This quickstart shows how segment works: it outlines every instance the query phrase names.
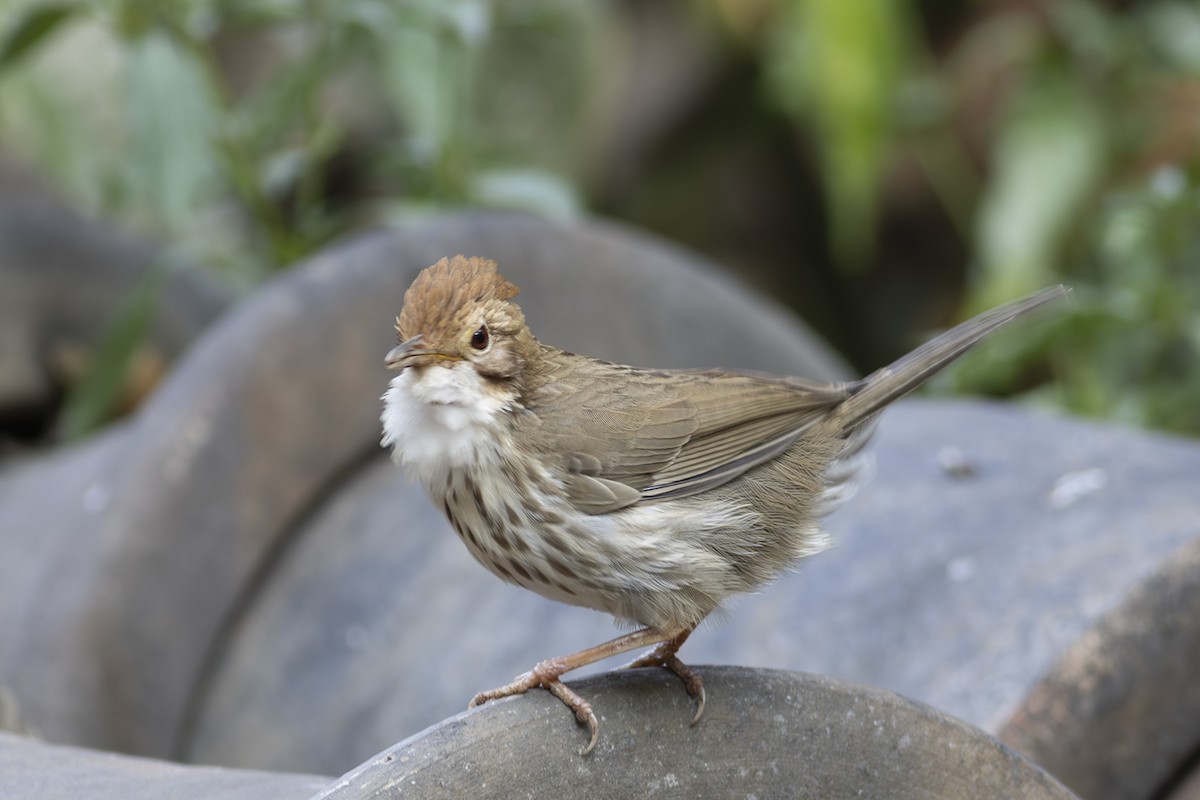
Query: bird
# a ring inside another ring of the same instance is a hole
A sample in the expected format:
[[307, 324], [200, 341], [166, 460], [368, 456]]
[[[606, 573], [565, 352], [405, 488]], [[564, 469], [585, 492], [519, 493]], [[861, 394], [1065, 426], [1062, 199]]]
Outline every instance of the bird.
[[396, 371], [383, 396], [381, 444], [409, 478], [421, 484], [474, 558], [500, 579], [560, 602], [605, 612], [634, 630], [578, 653], [544, 660], [506, 685], [474, 695], [469, 707], [542, 687], [561, 700], [590, 731], [582, 756], [593, 751], [600, 725], [591, 704], [561, 680], [565, 673], [621, 653], [649, 647], [629, 667], [663, 667], [678, 676], [695, 703], [692, 725], [701, 719], [707, 698], [701, 676], [676, 655], [695, 628], [733, 596], [755, 591], [829, 544], [820, 519], [851, 496], [879, 413], [993, 331], [1066, 293], [1067, 287], [1053, 286], [974, 317], [861, 380], [827, 383], [748, 371], [641, 369], [568, 352], [535, 339], [515, 298], [519, 291], [490, 259], [457, 255], [421, 270], [406, 292], [395, 325], [398, 344], [385, 355], [385, 367]]

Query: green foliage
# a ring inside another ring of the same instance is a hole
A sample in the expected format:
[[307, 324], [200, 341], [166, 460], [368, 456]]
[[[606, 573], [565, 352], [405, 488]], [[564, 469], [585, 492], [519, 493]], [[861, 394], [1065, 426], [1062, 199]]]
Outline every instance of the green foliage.
[[[588, 118], [594, 35], [604, 20], [589, 2], [456, 0], [107, 0], [93, 3], [10, 3], [0, 21], [0, 142], [47, 174], [79, 205], [168, 242], [179, 256], [210, 267], [237, 288], [253, 287], [272, 270], [289, 265], [341, 234], [426, 210], [467, 205], [515, 208], [561, 217], [578, 212], [576, 185]], [[61, 429], [74, 437], [105, 421], [128, 370], [158, 293], [147, 287], [132, 296], [93, 357], [90, 373], [70, 391]], [[498, 93], [496, 81], [541, 74], [540, 92]]]
[[[779, 34], [767, 38], [762, 49], [775, 99], [820, 146], [835, 251], [844, 264], [871, 248], [872, 204], [880, 202], [888, 155], [908, 154], [920, 166], [973, 253], [963, 316], [1055, 282], [1075, 286], [1073, 305], [1040, 324], [1007, 335], [935, 383], [961, 391], [1009, 394], [1040, 385], [1031, 398], [1069, 410], [1200, 435], [1200, 220], [1196, 184], [1200, 153], [1195, 112], [1200, 73], [1200, 5], [1176, 0], [1137, 4], [1121, 12], [1088, 0], [1055, 0], [1034, 13], [1019, 5], [1002, 5], [976, 13], [952, 47], [937, 55], [922, 50], [907, 18], [914, 4], [777, 0], [772, 5]], [[992, 116], [979, 169], [966, 154], [980, 143], [965, 138], [960, 109], [979, 106], [981, 95], [992, 98]]]
[[[1032, 398], [1068, 409], [1196, 434], [1200, 338], [1200, 218], [1196, 191], [1200, 159], [1200, 5], [1182, 0], [1126, 4], [1059, 0], [1036, 5], [857, 0], [710, 0], [676, 7], [710, 23], [720, 19], [740, 58], [756, 60], [765, 91], [737, 106], [740, 115], [792, 125], [796, 152], [815, 166], [825, 197], [819, 210], [791, 197], [769, 210], [757, 195], [747, 204], [753, 168], [733, 188], [700, 172], [734, 150], [744, 120], [680, 107], [673, 131], [657, 118], [660, 150], [687, 154], [654, 210], [680, 205], [684, 223], [720, 251], [711, 222], [723, 214], [750, 218], [753, 243], [729, 261], [756, 259], [765, 249], [757, 234], [794, 211], [827, 221], [827, 240], [775, 263], [838, 262], [844, 294], [912, 254], [886, 252], [881, 232], [909, 225], [910, 217], [889, 217], [897, 196], [918, 184], [935, 199], [959, 241], [948, 251], [967, 254], [962, 316], [1053, 282], [1075, 286], [1071, 307], [1010, 336], [942, 379], [943, 386], [1008, 395], [1032, 388]], [[600, 135], [630, 110], [616, 106], [612, 75], [645, 82], [612, 21], [651, 17], [648, 5], [572, 0], [0, 0], [0, 136], [3, 146], [43, 169], [75, 203], [168, 242], [184, 257], [209, 265], [245, 288], [348, 231], [457, 205], [519, 208], [562, 218], [579, 212], [588, 180], [608, 169], [636, 187], [639, 165], [592, 164]], [[674, 87], [698, 78], [720, 88], [731, 70], [717, 47]], [[697, 41], [684, 35], [668, 53], [694, 53]], [[791, 162], [770, 179], [783, 182], [804, 173]], [[757, 158], [768, 135], [739, 140]], [[802, 244], [792, 232], [775, 240], [792, 249]]]
[[122, 389], [125, 377], [136, 352], [150, 326], [167, 269], [165, 261], [160, 261], [148, 270], [117, 310], [102, 339], [92, 355], [80, 380], [69, 388], [59, 419], [59, 435], [68, 440], [78, 439], [97, 429], [110, 418]]
[[[593, 50], [583, 34], [603, 19], [588, 3], [523, 0], [498, 4], [482, 0], [205, 0], [197, 2], [110, 1], [90, 4], [27, 4], [0, 29], [0, 139], [53, 176], [83, 205], [170, 239], [203, 263], [223, 266], [236, 284], [251, 286], [269, 269], [289, 265], [337, 235], [416, 210], [467, 205], [517, 207], [559, 216], [576, 212], [581, 137], [528, 131], [539, 124], [568, 135], [585, 126]], [[520, 114], [492, 103], [494, 76], [535, 72], [552, 76], [552, 91], [526, 97]], [[560, 47], [515, 49], [512, 42], [542, 38], [548, 32]], [[330, 198], [346, 182], [354, 184], [350, 195]]]
[[958, 375], [959, 388], [977, 391], [988, 383], [1012, 392], [1033, 371], [1052, 367], [1056, 380], [1034, 393], [1035, 399], [1077, 412], [1193, 434], [1200, 433], [1200, 202], [1200, 152], [1195, 141], [1171, 142], [1162, 133], [1185, 122], [1169, 99], [1196, 83], [1196, 54], [1180, 43], [1200, 33], [1200, 7], [1182, 3], [1148, 4], [1126, 18], [1088, 4], [1071, 2], [1057, 5], [1050, 37], [1036, 49], [1000, 127], [992, 167], [995, 172], [981, 207], [977, 270], [970, 303], [975, 309], [1059, 279], [1076, 286], [1074, 307], [1004, 355], [1010, 366], [1007, 384], [998, 359], [984, 359]]
[[979, 209], [977, 243], [980, 262], [972, 306], [981, 310], [1055, 281], [1055, 264], [1063, 243], [1088, 202], [1104, 167], [1105, 134], [1102, 118], [1086, 97], [1057, 74], [1030, 81], [1022, 87], [1001, 123], [992, 157], [993, 180], [985, 188]]
[[1097, 211], [1084, 262], [1075, 272], [1077, 286], [1070, 304], [1018, 334], [1002, 337], [975, 356], [952, 368], [940, 383], [960, 391], [1008, 391], [1037, 382], [1036, 365], [1049, 365], [1058, 379], [1038, 387], [1029, 396], [1034, 402], [1083, 414], [1195, 435], [1200, 429], [1200, 231], [1200, 170], [1194, 168], [1187, 172], [1171, 167], [1162, 169], [1138, 187], [1111, 194]]
[[40, 42], [54, 31], [59, 25], [70, 17], [75, 8], [72, 4], [49, 4], [31, 9], [8, 33], [7, 37], [0, 44], [0, 69], [6, 69], [17, 63], [29, 52], [35, 49]]
[[1098, 226], [1091, 243], [1092, 259], [1080, 275], [1087, 290], [1079, 312], [1095, 316], [1097, 324], [1079, 326], [1076, 352], [1058, 354], [1066, 377], [1058, 390], [1061, 404], [1072, 410], [1180, 432], [1200, 433], [1200, 184], [1200, 162], [1185, 170], [1164, 166], [1142, 186], [1109, 196], [1100, 212]]
[[878, 189], [887, 148], [893, 133], [894, 101], [906, 44], [908, 6], [903, 3], [868, 0], [783, 0], [767, 52], [769, 85], [777, 102], [787, 111], [810, 125], [820, 152], [831, 216], [833, 248], [845, 264], [860, 265], [872, 252], [879, 194]]

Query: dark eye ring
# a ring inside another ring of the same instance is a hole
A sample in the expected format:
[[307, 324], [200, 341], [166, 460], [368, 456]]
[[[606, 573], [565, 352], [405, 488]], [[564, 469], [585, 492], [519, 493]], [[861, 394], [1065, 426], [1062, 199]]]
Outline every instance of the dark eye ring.
[[486, 325], [481, 325], [472, 335], [470, 344], [475, 350], [483, 350], [488, 347], [490, 340], [489, 332]]

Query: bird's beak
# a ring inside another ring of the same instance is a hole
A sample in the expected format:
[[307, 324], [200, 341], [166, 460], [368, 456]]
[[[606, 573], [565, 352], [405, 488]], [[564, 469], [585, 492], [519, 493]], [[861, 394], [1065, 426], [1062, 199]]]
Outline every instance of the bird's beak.
[[385, 357], [385, 366], [389, 369], [403, 370], [409, 367], [426, 365], [446, 361], [461, 361], [461, 357], [421, 347], [422, 336], [418, 334], [401, 343], [389, 351]]

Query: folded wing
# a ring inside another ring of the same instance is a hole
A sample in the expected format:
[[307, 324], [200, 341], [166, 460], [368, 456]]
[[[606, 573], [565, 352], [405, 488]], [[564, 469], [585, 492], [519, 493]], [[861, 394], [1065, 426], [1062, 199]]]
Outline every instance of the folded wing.
[[[545, 404], [532, 404], [547, 454], [564, 459], [569, 498], [578, 509], [591, 514], [607, 513], [634, 504], [686, 497], [720, 486], [785, 451], [810, 427], [849, 395], [846, 386], [809, 383], [744, 373], [674, 371], [647, 373], [594, 361], [591, 370], [572, 370], [571, 381], [549, 382], [542, 393]], [[580, 373], [590, 376], [581, 383]]]

